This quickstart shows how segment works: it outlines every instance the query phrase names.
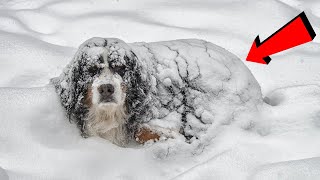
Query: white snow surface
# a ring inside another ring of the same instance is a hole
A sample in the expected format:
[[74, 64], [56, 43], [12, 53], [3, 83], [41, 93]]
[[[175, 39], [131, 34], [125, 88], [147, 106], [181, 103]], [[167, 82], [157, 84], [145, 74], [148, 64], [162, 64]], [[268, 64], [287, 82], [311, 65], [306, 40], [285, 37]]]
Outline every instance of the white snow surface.
[[8, 180], [9, 178], [5, 170], [0, 167], [0, 179], [3, 180]]
[[[91, 37], [114, 37], [129, 42], [150, 42], [191, 38], [204, 39], [220, 46], [231, 52], [244, 61], [254, 38], [259, 34], [262, 41], [304, 10], [318, 35], [320, 28], [320, 2], [316, 0], [275, 0], [265, 1], [247, 0], [205, 1], [185, 0], [181, 1], [157, 0], [153, 1], [143, 0], [132, 1], [128, 0], [77, 0], [5, 0], [0, 2], [0, 122], [0, 179], [48, 179], [199, 179], [320, 179], [320, 88], [319, 35], [312, 42], [271, 56], [272, 60], [268, 66], [245, 62], [259, 83], [266, 103], [260, 108], [260, 115], [256, 116], [255, 127], [250, 129], [243, 128], [239, 125], [222, 124], [216, 128], [216, 134], [200, 154], [177, 153], [173, 156], [155, 156], [158, 151], [157, 144], [153, 144], [131, 148], [121, 148], [97, 137], [83, 139], [74, 124], [69, 123], [61, 106], [59, 98], [49, 83], [49, 79], [60, 75], [64, 67], [69, 63], [80, 44]], [[164, 84], [170, 84], [169, 80], [164, 79]]]

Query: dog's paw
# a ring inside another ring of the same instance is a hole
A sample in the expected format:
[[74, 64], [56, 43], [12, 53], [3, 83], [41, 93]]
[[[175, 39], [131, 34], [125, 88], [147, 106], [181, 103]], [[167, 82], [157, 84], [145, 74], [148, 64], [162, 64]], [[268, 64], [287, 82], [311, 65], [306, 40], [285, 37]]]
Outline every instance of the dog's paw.
[[148, 141], [152, 140], [154, 141], [158, 141], [160, 139], [160, 135], [148, 128], [144, 127], [142, 129], [141, 127], [135, 135], [135, 138], [137, 142], [143, 144]]

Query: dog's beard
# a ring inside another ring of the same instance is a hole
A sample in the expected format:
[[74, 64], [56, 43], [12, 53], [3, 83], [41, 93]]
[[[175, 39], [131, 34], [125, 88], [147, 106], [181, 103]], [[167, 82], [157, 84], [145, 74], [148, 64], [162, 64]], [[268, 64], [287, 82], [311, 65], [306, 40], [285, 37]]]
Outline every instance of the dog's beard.
[[88, 116], [87, 119], [87, 124], [89, 129], [92, 129], [92, 131], [98, 134], [103, 134], [114, 128], [116, 128], [123, 124], [125, 119], [125, 112], [123, 106], [117, 104], [112, 102], [108, 102], [110, 103], [100, 103], [97, 105], [93, 105], [89, 110]]
[[93, 105], [89, 110], [89, 112], [86, 120], [87, 122], [87, 128], [89, 135], [97, 135], [103, 138], [107, 139], [116, 144], [120, 146], [125, 146], [128, 140], [126, 136], [125, 122], [126, 118], [126, 112], [123, 104], [109, 103], [100, 103], [97, 105]]

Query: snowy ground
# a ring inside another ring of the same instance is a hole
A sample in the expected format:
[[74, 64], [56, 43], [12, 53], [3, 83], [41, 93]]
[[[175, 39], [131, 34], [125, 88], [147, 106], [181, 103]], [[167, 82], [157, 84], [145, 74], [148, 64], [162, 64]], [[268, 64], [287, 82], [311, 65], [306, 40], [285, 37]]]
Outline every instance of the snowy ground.
[[175, 1], [163, 0], [152, 1], [144, 0], [89, 1], [55, 0], [1, 0], [0, 5], [0, 129], [0, 179], [77, 179], [151, 179], [227, 179], [320, 179], [320, 62], [319, 34], [312, 42], [273, 56], [269, 66], [251, 63], [246, 63], [260, 84], [267, 103], [262, 107], [258, 126], [260, 134], [246, 131], [236, 127], [220, 126], [219, 133], [202, 154], [193, 156], [184, 154], [158, 159], [146, 148], [120, 148], [99, 138], [81, 139], [75, 126], [69, 123], [64, 116], [59, 100], [53, 89], [48, 86], [49, 79], [59, 75], [66, 64], [70, 61], [78, 46], [87, 39], [94, 36], [119, 38], [127, 42], [143, 41], [147, 42], [165, 40], [189, 38], [198, 38], [207, 40], [223, 47], [244, 60], [256, 34], [263, 40], [290, 20], [304, 10], [316, 33], [320, 33], [320, 0], [275, 0], [261, 1], [254, 0], [242, 1], [238, 0], [212, 1], [179, 0]]

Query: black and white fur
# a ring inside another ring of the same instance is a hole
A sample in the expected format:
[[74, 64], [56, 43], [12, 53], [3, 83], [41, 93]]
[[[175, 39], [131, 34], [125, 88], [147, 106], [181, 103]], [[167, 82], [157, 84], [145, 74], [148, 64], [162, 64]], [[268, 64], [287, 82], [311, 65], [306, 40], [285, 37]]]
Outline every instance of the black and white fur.
[[[147, 114], [148, 103], [146, 103], [149, 90], [147, 77], [142, 77], [141, 67], [136, 56], [125, 43], [117, 39], [108, 39], [92, 38], [81, 45], [73, 60], [65, 69], [61, 76], [52, 80], [61, 98], [62, 104], [65, 108], [70, 120], [76, 123], [80, 129], [84, 137], [92, 135], [98, 135], [116, 144], [123, 146], [132, 138], [138, 124], [142, 122]], [[114, 101], [110, 102], [100, 102], [101, 96], [98, 91], [98, 87], [104, 84], [112, 84], [115, 90], [113, 97]], [[96, 48], [98, 56], [90, 57], [90, 50]], [[91, 102], [85, 104], [87, 93], [92, 93]], [[121, 56], [117, 54], [119, 46], [125, 50], [124, 54]], [[124, 86], [128, 91], [124, 92], [120, 86]], [[114, 49], [113, 53], [110, 49]]]

